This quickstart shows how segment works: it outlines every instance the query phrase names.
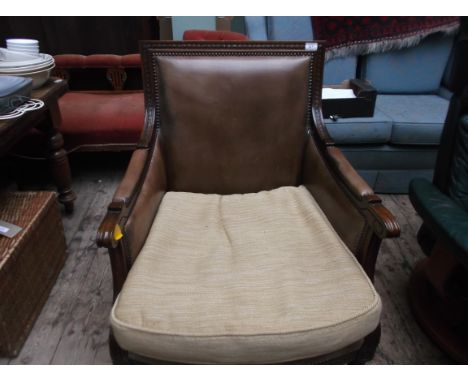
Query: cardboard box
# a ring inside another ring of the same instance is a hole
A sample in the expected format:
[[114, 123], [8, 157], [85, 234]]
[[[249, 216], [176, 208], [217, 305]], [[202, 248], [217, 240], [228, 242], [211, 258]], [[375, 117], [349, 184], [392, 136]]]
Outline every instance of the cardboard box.
[[322, 99], [322, 105], [323, 117], [329, 119], [360, 117], [371, 117], [374, 115], [375, 103], [377, 93], [375, 88], [371, 86], [369, 82], [357, 79], [344, 80], [340, 85], [324, 85], [323, 88], [342, 89], [351, 89], [356, 97], [354, 98], [346, 98]]

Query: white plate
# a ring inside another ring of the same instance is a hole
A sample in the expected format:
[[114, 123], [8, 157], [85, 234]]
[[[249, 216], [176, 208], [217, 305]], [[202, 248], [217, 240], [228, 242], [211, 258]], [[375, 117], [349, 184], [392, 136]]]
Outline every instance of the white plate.
[[[32, 78], [33, 82], [32, 85], [32, 89], [36, 89], [43, 85], [46, 81], [50, 78], [51, 72], [55, 65], [54, 64], [51, 68], [39, 71], [32, 72], [26, 73], [22, 73], [14, 74], [18, 76]], [[0, 75], [5, 75], [7, 74], [0, 73]]]
[[39, 50], [39, 47], [37, 46], [30, 46], [12, 45], [7, 45], [7, 49], [12, 50]]
[[13, 47], [30, 48], [38, 48], [39, 46], [38, 44], [34, 44], [28, 45], [13, 43], [7, 43], [7, 47]]
[[[9, 70], [7, 71], [23, 70], [32, 67], [40, 67], [49, 65], [55, 62], [52, 56], [45, 54], [29, 55], [21, 54], [17, 52], [11, 52], [5, 49], [0, 48], [0, 70]], [[28, 57], [31, 59], [24, 59]]]
[[6, 41], [7, 45], [12, 44], [22, 45], [27, 46], [35, 45], [39, 45], [39, 41], [38, 40], [30, 39], [12, 38], [14, 39], [6, 39]]
[[20, 66], [11, 68], [12, 67], [0, 67], [0, 71], [3, 72], [7, 72], [11, 73], [28, 71], [36, 70], [40, 70], [55, 64], [52, 60], [51, 62], [45, 62], [40, 64]]
[[35, 71], [44, 69], [53, 65], [55, 65], [54, 61], [50, 61], [52, 62], [45, 62], [40, 64], [34, 65], [30, 65], [12, 68], [4, 68], [0, 67], [0, 72], [9, 73], [21, 72], [30, 71]]
[[25, 68], [22, 68], [14, 70], [8, 70], [0, 68], [0, 73], [2, 74], [17, 75], [25, 73], [35, 72], [49, 69], [54, 67], [56, 63], [51, 64], [39, 66], [29, 66]]
[[39, 47], [25, 48], [8, 46], [8, 50], [19, 52], [29, 53], [34, 54], [38, 54], [39, 52]]
[[43, 55], [37, 54], [32, 54], [12, 51], [4, 48], [0, 48], [0, 67], [12, 67], [22, 65], [37, 64], [49, 59], [49, 57]]

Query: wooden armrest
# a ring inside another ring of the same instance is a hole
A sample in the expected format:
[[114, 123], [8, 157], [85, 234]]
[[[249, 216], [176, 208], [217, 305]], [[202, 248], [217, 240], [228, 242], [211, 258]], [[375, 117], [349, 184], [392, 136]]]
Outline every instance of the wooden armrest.
[[129, 206], [137, 188], [137, 185], [143, 174], [148, 155], [148, 149], [142, 148], [134, 151], [128, 166], [124, 177], [114, 194], [113, 199], [109, 207], [111, 209], [121, 209]]
[[116, 192], [105, 216], [98, 230], [96, 241], [98, 246], [108, 248], [111, 261], [114, 289], [114, 299], [119, 294], [128, 272], [146, 240], [156, 214], [167, 188], [167, 183], [164, 162], [157, 138], [155, 145], [152, 149], [143, 148], [135, 150], [124, 177]]
[[400, 233], [399, 227], [392, 213], [385, 207], [381, 203], [381, 199], [376, 195], [371, 187], [362, 178], [352, 166], [339, 148], [332, 146], [327, 146], [326, 150], [334, 171], [338, 176], [347, 188], [348, 192], [359, 201], [359, 207], [368, 211], [367, 217], [375, 234], [382, 239], [385, 238], [398, 237]]
[[343, 180], [356, 197], [361, 200], [374, 194], [372, 189], [362, 178], [352, 166], [339, 148], [332, 146], [328, 146], [327, 151], [336, 171], [338, 172]]
[[142, 148], [134, 151], [123, 179], [117, 189], [110, 204], [109, 204], [107, 213], [104, 218], [98, 230], [97, 241], [98, 246], [110, 248], [115, 248], [120, 240], [121, 230], [121, 220], [127, 215], [130, 208], [137, 196], [138, 188], [143, 178], [145, 166], [148, 155], [148, 149]]
[[354, 254], [369, 276], [373, 277], [376, 258], [381, 239], [399, 236], [400, 231], [397, 223], [391, 212], [382, 205], [380, 199], [356, 172], [337, 147], [323, 145], [319, 137], [311, 137], [307, 146], [304, 159], [302, 181], [319, 205], [336, 231], [343, 241]]
[[166, 177], [164, 163], [158, 141], [157, 141], [154, 148], [150, 150], [145, 148], [137, 149], [133, 155], [125, 175], [114, 196], [112, 201], [109, 205], [107, 213], [98, 231], [97, 242], [98, 246], [106, 247], [110, 249], [116, 248], [121, 240], [125, 242], [125, 258], [133, 260], [138, 254], [145, 240], [153, 221], [157, 210], [166, 190]]
[[372, 225], [373, 230], [378, 237], [382, 239], [387, 238], [395, 238], [400, 236], [400, 228], [395, 218], [391, 212], [382, 204], [380, 198], [377, 198], [377, 200], [373, 200], [373, 202], [369, 204], [367, 210], [372, 216], [374, 221]]

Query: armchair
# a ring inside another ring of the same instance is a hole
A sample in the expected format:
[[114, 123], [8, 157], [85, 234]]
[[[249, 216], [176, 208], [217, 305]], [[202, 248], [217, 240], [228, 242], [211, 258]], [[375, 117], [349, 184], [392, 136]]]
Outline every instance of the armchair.
[[391, 214], [334, 145], [323, 124], [320, 99], [323, 70], [323, 48], [319, 42], [198, 42], [146, 41], [141, 44], [145, 98], [145, 125], [140, 142], [98, 232], [97, 243], [109, 249], [113, 274], [115, 303], [111, 315], [110, 351], [114, 362], [225, 363], [336, 362], [364, 362], [372, 358], [379, 341], [381, 301], [372, 285], [376, 257], [382, 239], [399, 236], [399, 227]]

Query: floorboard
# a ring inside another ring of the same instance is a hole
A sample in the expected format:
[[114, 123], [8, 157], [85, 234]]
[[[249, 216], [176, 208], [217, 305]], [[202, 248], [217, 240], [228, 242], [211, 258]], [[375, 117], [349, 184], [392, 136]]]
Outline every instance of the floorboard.
[[[108, 318], [112, 303], [112, 284], [110, 266], [106, 251], [98, 248], [95, 243], [96, 231], [114, 191], [123, 175], [129, 155], [106, 155], [105, 159], [97, 154], [74, 154], [72, 158], [73, 186], [78, 196], [74, 213], [70, 215], [62, 214], [69, 251], [68, 259], [46, 304], [20, 354], [14, 359], [0, 358], [0, 364], [107, 364], [111, 362], [107, 347], [108, 331]], [[421, 222], [406, 195], [382, 195], [383, 202], [395, 215], [402, 228], [401, 237], [395, 240], [386, 240], [382, 245], [377, 262], [375, 284], [383, 302], [382, 338], [376, 355], [371, 364], [446, 364], [452, 362], [425, 336], [416, 323], [409, 308], [406, 290], [409, 276], [416, 262], [424, 256], [416, 241], [415, 237]], [[49, 178], [40, 171], [44, 179], [31, 178], [37, 183], [32, 188], [52, 188]], [[31, 185], [21, 186], [28, 189]]]

